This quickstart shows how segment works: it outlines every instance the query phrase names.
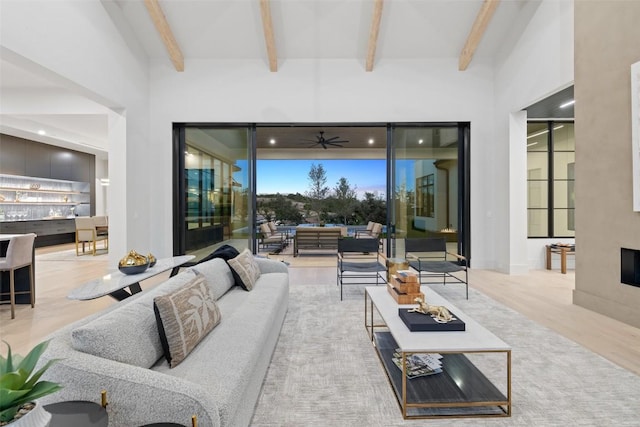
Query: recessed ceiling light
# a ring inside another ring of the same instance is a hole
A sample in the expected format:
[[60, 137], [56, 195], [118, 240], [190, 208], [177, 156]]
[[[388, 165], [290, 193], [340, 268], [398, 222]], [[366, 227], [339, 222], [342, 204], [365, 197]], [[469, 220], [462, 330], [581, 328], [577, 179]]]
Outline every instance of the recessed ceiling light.
[[370, 144], [374, 144], [374, 139], [370, 138], [372, 139], [369, 139], [368, 143]]
[[424, 142], [423, 139], [419, 139], [418, 143], [421, 144]]
[[46, 135], [46, 131], [42, 130], [38, 130], [37, 132], [38, 134], [44, 136], [42, 135]]
[[560, 108], [565, 108], [574, 104], [575, 104], [575, 100], [570, 100], [572, 101], [569, 101], [561, 105], [560, 104]]
[[276, 140], [272, 138], [269, 142], [271, 143], [269, 144], [273, 144], [272, 145], [276, 143]]

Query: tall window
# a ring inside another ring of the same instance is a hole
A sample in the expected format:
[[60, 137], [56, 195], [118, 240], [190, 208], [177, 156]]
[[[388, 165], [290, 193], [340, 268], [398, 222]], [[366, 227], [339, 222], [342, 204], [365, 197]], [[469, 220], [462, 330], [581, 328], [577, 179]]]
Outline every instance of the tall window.
[[575, 149], [574, 126], [573, 122], [567, 122], [546, 121], [544, 122], [529, 122], [527, 131], [528, 195], [528, 237], [551, 237], [558, 238], [575, 236], [574, 172], [575, 162]]
[[417, 197], [418, 199], [416, 215], [434, 218], [434, 174], [430, 174], [425, 176], [418, 178], [417, 186], [418, 192]]

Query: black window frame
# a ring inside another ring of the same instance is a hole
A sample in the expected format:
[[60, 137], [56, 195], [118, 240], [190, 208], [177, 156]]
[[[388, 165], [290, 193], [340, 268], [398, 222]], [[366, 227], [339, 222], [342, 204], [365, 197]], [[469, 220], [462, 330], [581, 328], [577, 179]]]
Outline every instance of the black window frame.
[[[571, 152], [575, 153], [575, 144], [573, 151], [561, 150], [556, 150], [554, 142], [554, 128], [560, 124], [568, 124], [575, 125], [574, 120], [527, 120], [527, 126], [532, 123], [547, 123], [547, 163], [548, 173], [546, 178], [547, 190], [547, 208], [530, 208], [527, 202], [527, 212], [534, 210], [538, 211], [542, 210], [546, 210], [547, 222], [547, 234], [544, 236], [531, 236], [527, 231], [527, 238], [534, 239], [541, 239], [558, 238], [573, 239], [576, 235], [558, 235], [554, 234], [555, 224], [554, 214], [556, 210], [554, 203], [555, 182], [564, 180], [556, 179], [554, 175], [554, 154], [557, 152]], [[527, 176], [527, 183], [534, 181], [544, 181], [542, 180], [530, 180]], [[573, 180], [567, 179], [563, 181], [573, 181], [575, 184], [575, 176]], [[528, 160], [527, 158], [527, 170], [529, 169]], [[567, 211], [571, 209], [576, 209], [567, 207]], [[527, 229], [529, 228], [527, 219]], [[530, 152], [527, 149], [527, 154]]]

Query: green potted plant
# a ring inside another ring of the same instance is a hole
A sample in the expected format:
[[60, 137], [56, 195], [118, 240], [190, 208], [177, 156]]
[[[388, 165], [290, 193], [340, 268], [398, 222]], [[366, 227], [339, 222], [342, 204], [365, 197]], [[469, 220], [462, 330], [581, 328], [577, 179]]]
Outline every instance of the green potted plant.
[[8, 348], [7, 358], [0, 356], [0, 425], [20, 426], [25, 425], [47, 425], [51, 417], [36, 400], [59, 390], [62, 386], [52, 382], [39, 380], [45, 372], [56, 360], [51, 360], [34, 373], [38, 361], [48, 345], [48, 341], [44, 341], [33, 348], [26, 357], [12, 354], [10, 345], [5, 342]]

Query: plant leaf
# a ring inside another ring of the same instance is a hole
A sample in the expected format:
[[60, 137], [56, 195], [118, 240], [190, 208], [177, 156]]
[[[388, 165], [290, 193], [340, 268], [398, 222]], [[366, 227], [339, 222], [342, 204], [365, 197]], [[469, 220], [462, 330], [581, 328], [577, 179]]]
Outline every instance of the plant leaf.
[[30, 375], [37, 363], [40, 357], [45, 350], [48, 345], [49, 341], [45, 341], [35, 346], [19, 364], [16, 370], [23, 369], [27, 371]]
[[5, 390], [20, 390], [24, 384], [22, 377], [16, 372], [10, 372], [5, 374], [0, 377], [0, 389]]
[[24, 388], [33, 388], [35, 384], [45, 372], [51, 365], [57, 362], [62, 359], [53, 359], [51, 360], [50, 360], [41, 368], [29, 378], [28, 382], [26, 383]]
[[19, 408], [18, 406], [14, 406], [16, 407], [11, 407], [0, 411], [0, 421], [3, 422], [7, 422], [13, 420], [14, 417], [16, 413]]
[[41, 381], [32, 389], [25, 395], [20, 398], [15, 400], [14, 404], [21, 405], [25, 403], [33, 401], [39, 398], [55, 392], [62, 388], [59, 384], [47, 381]]
[[13, 369], [12, 359], [11, 348], [9, 344], [5, 341], [3, 339], [3, 342], [7, 345], [8, 349], [7, 353], [7, 357], [5, 361], [6, 363], [5, 368], [5, 372], [11, 372], [15, 369]]
[[[14, 406], [19, 405], [19, 401], [29, 394], [29, 390], [10, 390], [0, 389], [0, 410], [4, 410]], [[25, 401], [29, 401], [28, 396]]]

